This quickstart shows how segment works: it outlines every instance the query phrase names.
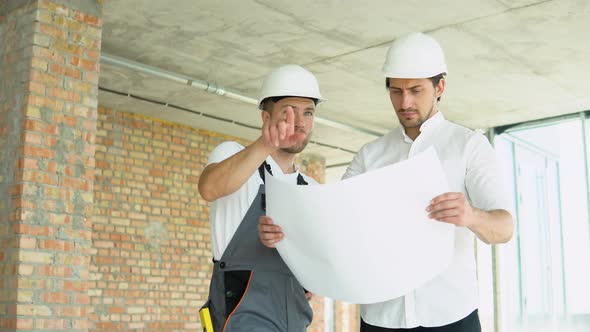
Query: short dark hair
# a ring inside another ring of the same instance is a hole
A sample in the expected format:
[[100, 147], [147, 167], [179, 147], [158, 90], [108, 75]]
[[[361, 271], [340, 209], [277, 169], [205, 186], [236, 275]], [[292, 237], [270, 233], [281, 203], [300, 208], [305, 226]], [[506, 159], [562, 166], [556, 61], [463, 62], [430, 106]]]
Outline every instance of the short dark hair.
[[[429, 78], [431, 81], [434, 87], [436, 88], [440, 82], [444, 77], [446, 74], [447, 73], [442, 73], [435, 76]], [[389, 83], [389, 79], [390, 78], [386, 77], [385, 82], [386, 87], [388, 90], [390, 86]], [[439, 97], [438, 96], [437, 101], [440, 101], [441, 97]]]
[[[277, 96], [273, 97], [270, 97], [266, 98], [261, 102], [263, 111], [269, 112], [273, 109], [274, 104], [282, 99], [292, 97], [299, 97], [297, 96]], [[302, 98], [307, 98], [312, 100], [317, 107], [318, 99], [315, 98], [301, 97]]]

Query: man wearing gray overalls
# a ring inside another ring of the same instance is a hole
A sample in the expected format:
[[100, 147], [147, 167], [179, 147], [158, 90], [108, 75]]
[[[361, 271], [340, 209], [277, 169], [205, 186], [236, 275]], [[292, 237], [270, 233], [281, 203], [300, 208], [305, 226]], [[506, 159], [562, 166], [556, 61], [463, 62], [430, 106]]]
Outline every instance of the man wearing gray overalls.
[[314, 180], [300, 173], [294, 163], [295, 156], [306, 147], [312, 132], [316, 105], [322, 100], [317, 81], [313, 74], [298, 65], [285, 65], [274, 70], [265, 78], [261, 88], [258, 107], [261, 111], [263, 123], [261, 136], [247, 148], [235, 142], [224, 142], [213, 150], [199, 180], [199, 192], [204, 199], [211, 202], [211, 237], [214, 259], [214, 266], [209, 295], [208, 306], [214, 331], [268, 331], [303, 332], [312, 321], [312, 311], [303, 288], [280, 257], [276, 249], [263, 246], [258, 236], [257, 227], [259, 217], [265, 214], [265, 194], [264, 187], [265, 171], [285, 181], [300, 185], [315, 184]]

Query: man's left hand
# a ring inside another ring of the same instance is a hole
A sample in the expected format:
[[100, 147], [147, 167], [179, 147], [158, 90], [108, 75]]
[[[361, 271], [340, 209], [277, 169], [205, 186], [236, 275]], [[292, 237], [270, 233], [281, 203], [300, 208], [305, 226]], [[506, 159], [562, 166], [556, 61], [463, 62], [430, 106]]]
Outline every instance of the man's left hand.
[[472, 226], [476, 220], [475, 215], [477, 210], [471, 206], [462, 192], [450, 192], [437, 196], [431, 200], [431, 204], [426, 209], [429, 214], [429, 218], [453, 224], [457, 226], [467, 227]]

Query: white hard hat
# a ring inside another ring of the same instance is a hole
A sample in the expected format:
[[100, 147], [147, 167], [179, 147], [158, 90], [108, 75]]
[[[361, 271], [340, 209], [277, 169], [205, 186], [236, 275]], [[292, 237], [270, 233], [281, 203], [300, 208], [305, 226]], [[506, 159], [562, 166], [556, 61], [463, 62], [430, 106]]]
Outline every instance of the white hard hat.
[[410, 33], [394, 40], [391, 45], [387, 53], [386, 59], [382, 69], [383, 74], [387, 77], [392, 78], [428, 78], [436, 76], [443, 73], [448, 73], [443, 50], [437, 41], [433, 38], [423, 33]]
[[262, 111], [262, 103], [266, 98], [273, 97], [286, 96], [301, 97], [317, 99], [318, 103], [325, 100], [321, 96], [318, 83], [314, 75], [310, 72], [299, 65], [290, 64], [278, 67], [265, 77], [261, 87], [258, 102], [258, 108]]

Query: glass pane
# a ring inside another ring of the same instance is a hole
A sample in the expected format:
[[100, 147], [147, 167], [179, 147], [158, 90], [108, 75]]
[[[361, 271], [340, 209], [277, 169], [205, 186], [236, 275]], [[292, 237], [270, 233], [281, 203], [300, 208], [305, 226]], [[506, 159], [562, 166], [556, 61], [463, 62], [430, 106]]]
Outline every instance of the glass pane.
[[515, 231], [512, 240], [505, 244], [497, 246], [500, 276], [499, 282], [500, 286], [500, 304], [503, 318], [500, 323], [500, 331], [509, 331], [508, 325], [508, 321], [515, 320], [519, 320], [521, 316], [521, 285], [519, 263], [519, 220], [517, 217], [517, 209], [515, 195], [517, 190], [513, 159], [513, 143], [502, 136], [497, 136], [495, 140], [495, 149], [502, 163], [503, 171], [507, 179], [513, 204], [512, 210], [515, 217]]
[[590, 231], [588, 216], [583, 136], [581, 122], [576, 120], [496, 136], [495, 147], [505, 164], [505, 171], [512, 176], [516, 222], [515, 237], [507, 244], [499, 246], [500, 266], [502, 329], [509, 331], [557, 330], [562, 331], [590, 331], [590, 287], [586, 286], [590, 278]]
[[549, 255], [547, 251], [548, 237], [547, 239], [548, 210], [546, 178], [545, 157], [520, 146], [515, 146], [516, 157], [518, 196], [517, 203], [519, 207], [519, 222], [521, 257], [521, 270], [523, 305], [525, 316], [546, 316], [550, 314], [548, 306], [547, 274], [548, 266], [547, 259]]

